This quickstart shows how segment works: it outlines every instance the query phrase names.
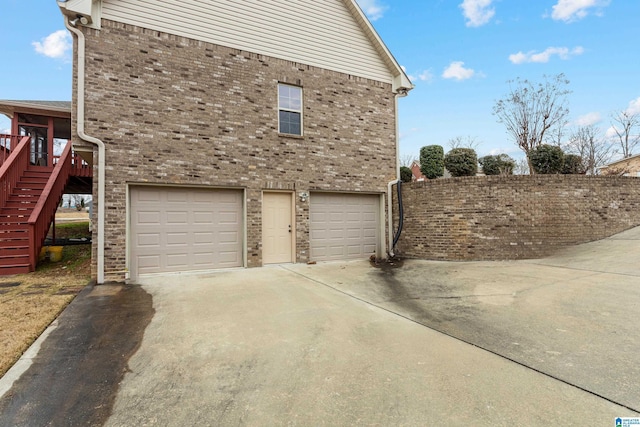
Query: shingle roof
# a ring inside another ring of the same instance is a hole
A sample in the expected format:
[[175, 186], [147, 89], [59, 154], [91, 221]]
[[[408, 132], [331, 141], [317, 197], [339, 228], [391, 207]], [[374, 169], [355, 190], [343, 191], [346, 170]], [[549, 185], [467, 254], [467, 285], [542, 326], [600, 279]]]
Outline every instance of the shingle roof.
[[33, 100], [0, 100], [0, 106], [5, 107], [16, 107], [35, 108], [43, 110], [48, 110], [64, 112], [71, 112], [71, 101], [55, 101]]

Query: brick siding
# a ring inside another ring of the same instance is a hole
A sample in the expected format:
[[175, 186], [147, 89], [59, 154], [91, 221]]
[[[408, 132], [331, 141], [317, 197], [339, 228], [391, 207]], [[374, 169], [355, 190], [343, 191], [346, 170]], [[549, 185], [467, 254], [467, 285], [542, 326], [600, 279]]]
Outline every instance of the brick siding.
[[633, 227], [640, 225], [640, 178], [566, 175], [469, 177], [432, 180], [403, 185], [404, 227], [398, 246], [399, 253], [409, 258], [440, 260], [508, 260], [544, 257], [563, 247], [601, 239]]
[[[385, 193], [387, 182], [395, 178], [395, 106], [391, 85], [323, 69], [103, 20], [101, 30], [83, 29], [86, 35], [86, 133], [104, 141], [106, 148], [106, 166], [105, 279], [122, 281], [126, 264], [126, 184], [156, 184], [189, 185], [247, 189], [247, 258], [249, 267], [261, 265], [261, 190], [282, 189], [301, 191], [323, 190], [374, 193]], [[277, 108], [277, 86], [279, 82], [303, 86], [304, 137], [290, 137], [278, 135]], [[309, 253], [309, 204], [296, 197], [297, 262], [307, 262]], [[94, 197], [97, 190], [94, 179]]]

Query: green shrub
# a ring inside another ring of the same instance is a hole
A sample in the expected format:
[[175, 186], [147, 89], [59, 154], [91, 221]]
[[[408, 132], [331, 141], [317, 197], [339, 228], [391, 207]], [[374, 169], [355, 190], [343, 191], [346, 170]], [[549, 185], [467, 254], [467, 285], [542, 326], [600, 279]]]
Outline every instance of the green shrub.
[[485, 175], [512, 175], [516, 165], [515, 160], [506, 154], [500, 154], [498, 155], [491, 155], [485, 156], [479, 159], [479, 162], [482, 168]]
[[566, 154], [564, 157], [564, 161], [562, 169], [562, 174], [585, 174], [585, 169], [583, 164], [583, 160], [581, 156], [573, 154]]
[[428, 179], [432, 179], [440, 177], [444, 175], [444, 150], [442, 146], [436, 145], [421, 147], [420, 154], [421, 173]]
[[468, 176], [475, 176], [478, 169], [478, 161], [476, 151], [470, 148], [454, 148], [448, 152], [444, 158], [444, 167], [450, 172], [453, 177]]
[[412, 182], [413, 178], [413, 174], [412, 170], [408, 167], [404, 166], [400, 166], [400, 178], [402, 182]]
[[529, 157], [533, 171], [537, 174], [557, 174], [562, 173], [564, 160], [564, 153], [560, 147], [544, 144], [542, 144], [529, 152]]

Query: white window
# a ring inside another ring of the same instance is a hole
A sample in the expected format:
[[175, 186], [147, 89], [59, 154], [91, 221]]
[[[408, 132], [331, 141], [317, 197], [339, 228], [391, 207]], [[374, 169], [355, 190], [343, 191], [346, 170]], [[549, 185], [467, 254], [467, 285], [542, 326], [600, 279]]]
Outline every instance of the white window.
[[278, 103], [279, 125], [279, 132], [285, 134], [298, 135], [302, 135], [302, 89], [301, 87], [279, 84], [278, 87]]

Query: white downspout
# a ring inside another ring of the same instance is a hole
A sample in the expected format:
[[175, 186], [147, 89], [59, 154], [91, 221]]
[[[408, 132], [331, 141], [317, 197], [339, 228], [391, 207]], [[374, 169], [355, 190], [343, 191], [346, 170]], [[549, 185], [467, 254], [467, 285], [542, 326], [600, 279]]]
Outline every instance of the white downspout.
[[97, 284], [104, 284], [104, 260], [105, 238], [104, 225], [105, 227], [105, 144], [99, 139], [85, 134], [85, 38], [83, 33], [72, 25], [68, 17], [65, 17], [65, 26], [69, 31], [77, 36], [78, 43], [77, 66], [77, 134], [81, 139], [97, 146], [98, 150], [98, 218], [97, 266]]
[[394, 97], [395, 106], [395, 129], [396, 151], [396, 179], [388, 183], [387, 201], [388, 223], [388, 246], [389, 250], [388, 252], [391, 257], [395, 256], [394, 252], [393, 239], [394, 239], [393, 232], [393, 213], [392, 190], [392, 186], [397, 183], [400, 179], [399, 144], [398, 98], [408, 95], [405, 91], [396, 93]]

